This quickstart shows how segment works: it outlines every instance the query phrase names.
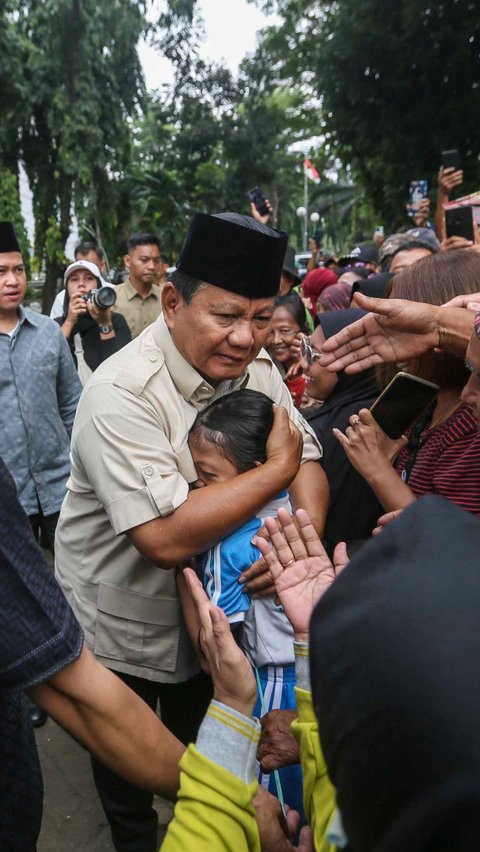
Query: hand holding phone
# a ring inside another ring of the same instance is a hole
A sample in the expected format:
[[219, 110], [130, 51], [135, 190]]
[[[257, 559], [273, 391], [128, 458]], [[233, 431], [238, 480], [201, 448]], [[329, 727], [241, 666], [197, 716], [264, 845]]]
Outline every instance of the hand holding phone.
[[407, 212], [410, 217], [414, 217], [418, 212], [422, 201], [428, 197], [428, 180], [415, 180], [410, 182], [409, 187], [409, 198], [407, 206]]
[[269, 215], [271, 211], [267, 203], [266, 199], [261, 190], [258, 186], [250, 190], [248, 194], [251, 202], [255, 207], [258, 212], [262, 217]]
[[445, 150], [441, 152], [441, 160], [443, 169], [453, 168], [454, 170], [458, 170], [462, 169], [459, 151], [455, 149], [451, 149], [449, 150]]
[[436, 396], [439, 390], [439, 386], [435, 384], [404, 372], [400, 370], [369, 409], [380, 427], [391, 439], [398, 439]]
[[446, 234], [447, 238], [458, 236], [463, 238], [473, 243], [475, 242], [474, 220], [473, 215], [473, 207], [468, 205], [445, 209], [445, 220]]

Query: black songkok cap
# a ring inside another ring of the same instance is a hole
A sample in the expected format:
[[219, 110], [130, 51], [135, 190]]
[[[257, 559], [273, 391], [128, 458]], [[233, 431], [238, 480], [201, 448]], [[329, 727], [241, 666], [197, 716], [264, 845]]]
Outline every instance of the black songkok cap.
[[21, 253], [21, 249], [17, 238], [13, 223], [9, 221], [0, 221], [0, 254], [4, 253], [17, 252]]
[[193, 218], [176, 268], [196, 279], [252, 299], [267, 298], [278, 294], [283, 263], [289, 235], [284, 232], [274, 230], [248, 216], [232, 213], [211, 215], [196, 213]]

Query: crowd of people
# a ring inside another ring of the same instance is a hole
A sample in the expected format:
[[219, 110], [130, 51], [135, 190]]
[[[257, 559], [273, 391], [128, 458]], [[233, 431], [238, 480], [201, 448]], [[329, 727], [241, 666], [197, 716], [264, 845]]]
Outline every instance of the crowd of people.
[[[225, 850], [475, 850], [479, 835], [476, 656], [476, 623], [480, 586], [474, 561], [480, 535], [480, 261], [477, 245], [444, 235], [443, 205], [462, 176], [454, 169], [442, 169], [434, 225], [428, 221], [429, 205], [423, 200], [408, 227], [330, 258], [314, 240], [308, 271], [301, 281], [287, 234], [271, 227], [269, 214], [194, 214], [177, 265], [170, 269], [156, 234], [132, 234], [125, 254], [126, 281], [111, 284], [101, 246], [80, 242], [48, 319], [23, 306], [27, 279], [13, 224], [0, 222], [0, 345], [2, 406], [0, 440], [0, 567], [4, 589], [0, 650], [0, 848], [6, 852], [34, 852], [41, 822], [42, 784], [32, 729], [51, 716], [91, 752], [93, 778], [118, 852], [154, 852], [158, 847], [154, 791], [176, 802], [162, 850]], [[398, 435], [377, 423], [380, 400], [393, 390], [399, 373], [430, 389], [430, 403], [421, 405]], [[54, 555], [54, 575], [38, 545]]]

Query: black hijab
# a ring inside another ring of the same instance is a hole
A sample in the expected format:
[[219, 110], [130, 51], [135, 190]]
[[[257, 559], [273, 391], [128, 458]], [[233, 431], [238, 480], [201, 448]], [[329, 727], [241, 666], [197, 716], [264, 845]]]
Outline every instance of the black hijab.
[[[334, 426], [344, 432], [349, 422], [349, 417], [364, 407], [369, 408], [379, 393], [373, 368], [351, 376], [343, 371], [338, 373], [338, 381], [332, 393], [320, 408], [302, 412], [322, 444], [324, 453], [321, 463], [329, 480], [330, 490], [330, 504], [325, 526], [324, 545], [331, 556], [335, 544], [341, 541], [354, 542], [368, 538], [378, 518], [383, 512], [381, 505], [363, 478], [352, 466], [344, 450], [332, 433]], [[366, 314], [361, 309], [348, 309], [318, 314], [318, 321], [327, 339]]]
[[357, 555], [315, 609], [310, 626], [312, 690], [323, 750], [351, 849], [356, 852], [467, 852], [480, 849], [480, 573], [479, 568], [480, 520], [436, 495], [428, 495], [415, 502]]

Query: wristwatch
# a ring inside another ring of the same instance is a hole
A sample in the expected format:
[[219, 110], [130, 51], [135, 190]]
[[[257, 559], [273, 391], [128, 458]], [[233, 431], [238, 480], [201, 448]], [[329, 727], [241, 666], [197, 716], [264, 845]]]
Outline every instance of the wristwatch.
[[113, 330], [113, 325], [111, 324], [103, 324], [98, 326], [101, 334], [108, 334], [112, 332]]

